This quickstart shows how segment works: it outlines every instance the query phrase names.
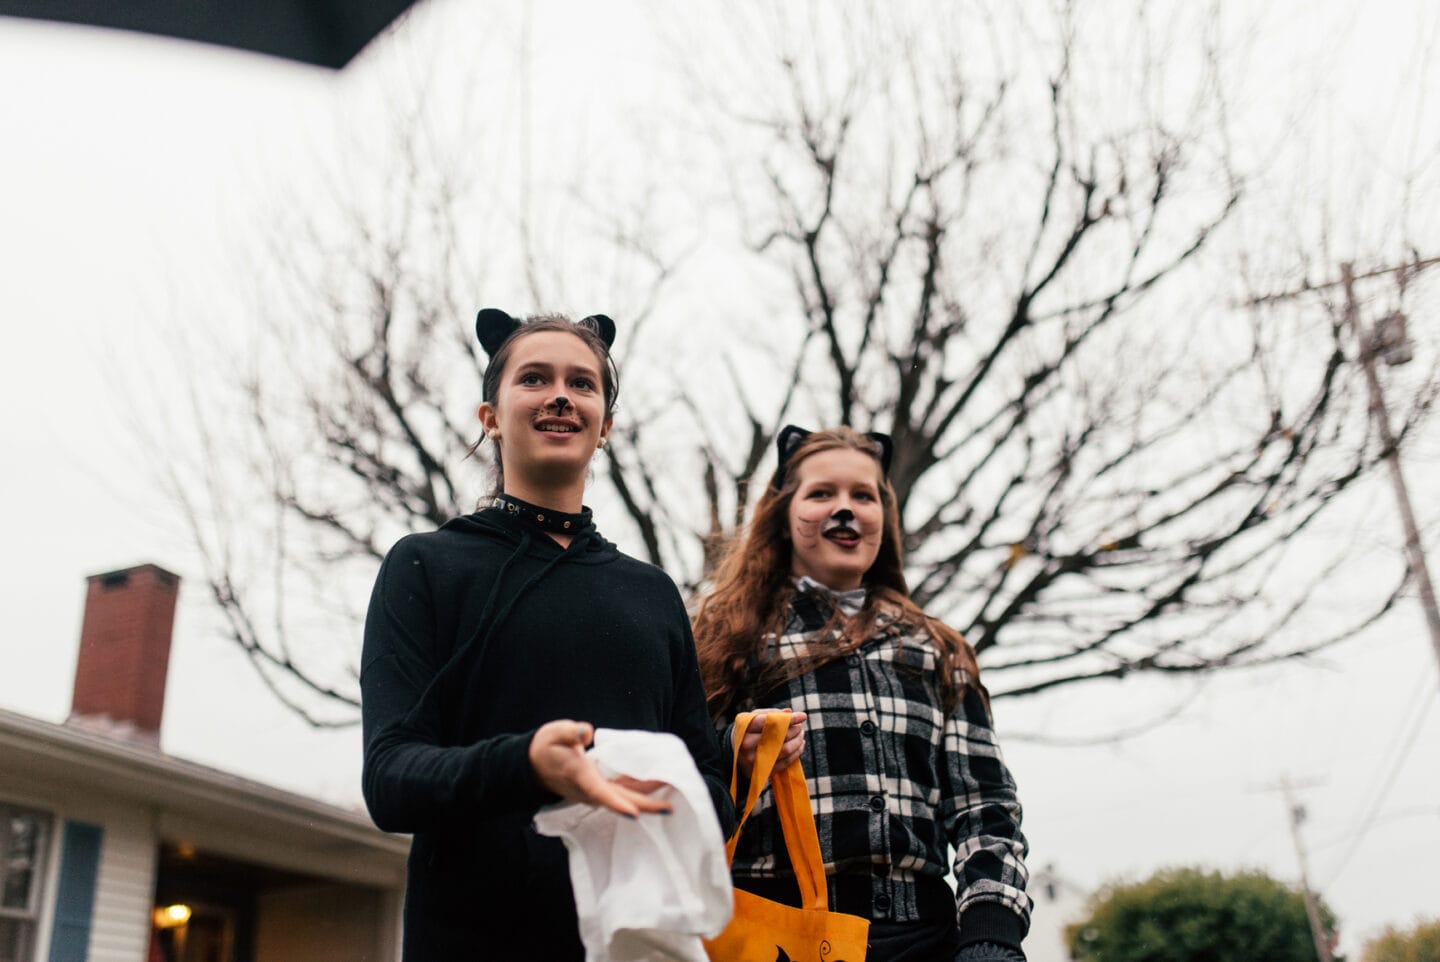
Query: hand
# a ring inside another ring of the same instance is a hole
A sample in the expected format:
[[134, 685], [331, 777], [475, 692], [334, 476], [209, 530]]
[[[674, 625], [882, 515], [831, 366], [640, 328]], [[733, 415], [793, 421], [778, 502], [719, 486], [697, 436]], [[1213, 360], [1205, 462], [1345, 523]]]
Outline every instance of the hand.
[[530, 763], [542, 785], [562, 798], [606, 808], [629, 817], [651, 812], [670, 813], [671, 805], [666, 801], [653, 797], [652, 793], [664, 786], [663, 782], [638, 780], [628, 776], [606, 779], [584, 749], [593, 742], [594, 730], [591, 724], [570, 720], [556, 720], [541, 726], [532, 738], [528, 753]]
[[748, 778], [752, 773], [756, 757], [756, 751], [764, 725], [764, 715], [783, 711], [791, 716], [789, 726], [774, 771], [779, 773], [791, 764], [800, 756], [805, 744], [803, 724], [808, 716], [803, 712], [793, 712], [789, 709], [760, 709], [755, 712], [746, 732], [734, 732], [733, 737], [739, 740], [739, 764], [742, 772]]

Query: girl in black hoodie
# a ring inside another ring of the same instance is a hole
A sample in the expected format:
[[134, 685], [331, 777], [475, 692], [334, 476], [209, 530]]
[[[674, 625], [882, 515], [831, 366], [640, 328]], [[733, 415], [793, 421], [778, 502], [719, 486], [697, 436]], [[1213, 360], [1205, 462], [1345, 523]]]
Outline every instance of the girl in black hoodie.
[[372, 817], [382, 830], [413, 834], [405, 907], [405, 961], [583, 959], [564, 845], [534, 832], [529, 821], [540, 806], [563, 798], [590, 802], [637, 818], [666, 810], [651, 784], [605, 780], [584, 753], [596, 727], [672, 732], [688, 744], [727, 833], [733, 818], [722, 757], [709, 722], [688, 617], [673, 582], [659, 569], [622, 554], [597, 532], [581, 499], [590, 457], [605, 444], [618, 385], [608, 351], [615, 325], [601, 314], [576, 323], [555, 316], [519, 323], [500, 311], [485, 310], [477, 318], [477, 334], [490, 357], [478, 416], [500, 466], [500, 492], [485, 509], [397, 542], [381, 566], [366, 619], [361, 680], [365, 751], [362, 788]]

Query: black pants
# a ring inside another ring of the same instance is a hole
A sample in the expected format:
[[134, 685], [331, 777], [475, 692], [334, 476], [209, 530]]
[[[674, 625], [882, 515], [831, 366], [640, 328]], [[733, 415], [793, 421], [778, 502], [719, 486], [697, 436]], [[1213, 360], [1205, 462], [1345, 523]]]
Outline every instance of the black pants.
[[872, 922], [869, 931], [869, 946], [865, 962], [952, 962], [958, 949], [959, 933], [953, 918], [936, 921], [900, 922]]

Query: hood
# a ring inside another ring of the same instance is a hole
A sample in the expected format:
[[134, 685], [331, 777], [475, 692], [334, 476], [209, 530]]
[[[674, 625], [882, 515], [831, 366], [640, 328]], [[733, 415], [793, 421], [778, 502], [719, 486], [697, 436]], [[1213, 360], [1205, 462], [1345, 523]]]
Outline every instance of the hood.
[[[446, 522], [440, 530], [460, 536], [487, 539], [498, 544], [507, 557], [494, 577], [477, 623], [468, 639], [457, 647], [426, 688], [407, 716], [407, 723], [416, 718], [432, 698], [445, 697], [449, 680], [468, 663], [478, 665], [482, 662], [491, 638], [530, 589], [549, 575], [561, 563], [601, 564], [614, 560], [619, 554], [615, 546], [599, 535], [592, 523], [576, 532], [569, 546], [563, 548], [547, 534], [527, 521], [492, 507]], [[521, 554], [544, 561], [538, 570], [516, 583], [516, 579], [507, 580], [507, 574]]]

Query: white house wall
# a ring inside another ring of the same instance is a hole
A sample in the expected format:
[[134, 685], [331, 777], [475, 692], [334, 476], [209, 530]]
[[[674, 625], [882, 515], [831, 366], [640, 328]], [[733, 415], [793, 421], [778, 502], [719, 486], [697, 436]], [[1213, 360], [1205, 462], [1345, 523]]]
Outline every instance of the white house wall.
[[[333, 879], [332, 891], [356, 894], [367, 908], [351, 930], [370, 932], [366, 950], [343, 949], [346, 962], [398, 960], [398, 934], [407, 840], [380, 833], [361, 815], [69, 726], [51, 724], [0, 709], [0, 799], [48, 813], [53, 820], [39, 905], [36, 960], [49, 959], [55, 924], [55, 903], [66, 820], [96, 825], [102, 828], [94, 903], [89, 921], [89, 962], [146, 962], [159, 852], [163, 844], [187, 845], [242, 861]], [[311, 953], [304, 962], [322, 959]]]
[[121, 802], [74, 782], [27, 779], [22, 785], [5, 784], [3, 799], [48, 813], [53, 819], [44, 875], [36, 959], [48, 959], [66, 820], [99, 825], [103, 831], [96, 896], [91, 921], [88, 962], [146, 962], [155, 877], [157, 840], [153, 830], [153, 815], [146, 807]]
[[132, 807], [108, 809], [105, 821], [87, 820], [105, 826], [96, 900], [92, 922], [88, 962], [145, 962], [150, 930], [150, 916], [153, 900], [157, 848], [148, 813]]

